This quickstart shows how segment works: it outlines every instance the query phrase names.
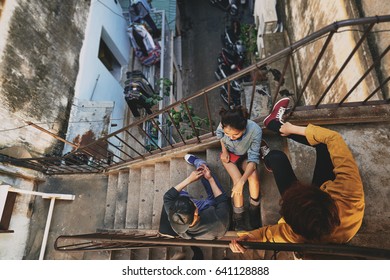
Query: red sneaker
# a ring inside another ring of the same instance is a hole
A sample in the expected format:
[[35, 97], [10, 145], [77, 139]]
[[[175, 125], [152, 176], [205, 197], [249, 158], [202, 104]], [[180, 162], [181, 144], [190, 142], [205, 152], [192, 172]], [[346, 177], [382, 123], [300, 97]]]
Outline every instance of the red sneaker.
[[282, 119], [283, 115], [285, 112], [290, 101], [290, 99], [288, 98], [283, 98], [279, 100], [274, 106], [271, 113], [264, 119], [263, 123], [266, 128], [271, 121], [276, 119], [277, 120], [282, 123]]

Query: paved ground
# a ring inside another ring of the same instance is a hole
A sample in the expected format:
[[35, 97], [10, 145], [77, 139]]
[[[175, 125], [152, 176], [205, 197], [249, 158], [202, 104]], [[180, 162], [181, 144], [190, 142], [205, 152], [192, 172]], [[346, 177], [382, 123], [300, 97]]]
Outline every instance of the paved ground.
[[[188, 96], [217, 81], [213, 72], [217, 69], [217, 58], [222, 48], [221, 35], [223, 34], [225, 26], [229, 26], [231, 21], [231, 17], [228, 13], [210, 5], [208, 0], [188, 0], [182, 2], [182, 24], [183, 28], [182, 37], [183, 74], [184, 78], [183, 91], [183, 96]], [[217, 89], [209, 95], [210, 108], [212, 108], [212, 119], [218, 124], [219, 118], [218, 112], [224, 105]], [[250, 23], [254, 20], [250, 14], [248, 6], [245, 6], [240, 12], [238, 16], [241, 22]], [[206, 114], [205, 107], [203, 103], [203, 99], [197, 98], [200, 100], [193, 104], [195, 109], [195, 113], [201, 115]]]
[[[65, 201], [57, 200], [55, 203], [46, 250], [45, 259], [70, 259], [74, 256], [71, 254], [61, 253], [54, 251], [54, 243], [57, 237], [61, 235], [83, 234], [96, 232], [96, 229], [103, 228], [103, 221], [105, 210], [107, 187], [107, 176], [99, 174], [97, 175], [61, 175], [49, 177], [45, 183], [39, 186], [39, 191], [50, 193], [75, 194], [75, 201]], [[30, 232], [30, 237], [27, 246], [25, 259], [37, 260], [40, 252], [43, 236], [43, 230], [45, 226], [50, 200], [36, 197], [31, 219]]]

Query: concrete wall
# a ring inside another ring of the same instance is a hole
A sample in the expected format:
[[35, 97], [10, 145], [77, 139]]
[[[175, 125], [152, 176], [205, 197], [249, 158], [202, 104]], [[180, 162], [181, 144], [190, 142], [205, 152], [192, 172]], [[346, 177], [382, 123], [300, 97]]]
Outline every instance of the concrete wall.
[[[356, 0], [356, 5], [359, 12], [362, 16], [367, 17], [379, 15], [390, 14], [390, 1], [360, 0]], [[390, 29], [390, 23], [384, 23], [379, 27], [375, 26], [373, 30], [374, 32], [370, 38], [370, 50], [375, 53], [378, 54], [382, 53], [389, 44], [390, 36], [390, 32], [381, 32], [381, 31]], [[383, 60], [378, 70], [380, 81], [388, 77], [380, 73], [390, 73], [390, 56], [386, 55]], [[383, 89], [385, 98], [390, 98], [390, 85], [388, 84]]]
[[[123, 16], [120, 4], [113, 1], [62, 1], [58, 0], [48, 1], [34, 1], [18, 0], [16, 1], [7, 1], [1, 16], [0, 43], [0, 100], [3, 105], [0, 111], [0, 118], [6, 120], [0, 133], [0, 149], [14, 147], [6, 150], [8, 155], [16, 155], [16, 151], [26, 150], [33, 156], [58, 155], [62, 153], [63, 143], [31, 126], [26, 126], [25, 121], [30, 121], [53, 133], [72, 142], [76, 135], [83, 135], [90, 129], [71, 116], [77, 116], [79, 111], [83, 111], [85, 102], [93, 101], [99, 107], [106, 106], [102, 111], [113, 111], [103, 118], [100, 114], [91, 114], [82, 122], [99, 127], [93, 131], [97, 138], [109, 132], [109, 123], [114, 122], [118, 127], [122, 127], [127, 106], [123, 98], [122, 73], [128, 69], [130, 45], [126, 31], [127, 23]], [[99, 45], [102, 37], [121, 66], [114, 75], [103, 65], [98, 57]], [[107, 102], [115, 104], [107, 107]], [[66, 147], [65, 152], [71, 148]]]
[[[92, 130], [94, 137], [88, 141], [90, 142], [97, 139], [115, 130], [123, 127], [127, 105], [123, 97], [123, 83], [122, 78], [128, 67], [131, 48], [129, 39], [127, 33], [127, 23], [125, 19], [122, 15], [122, 9], [118, 1], [117, 5], [114, 1], [98, 1], [94, 0], [91, 4], [85, 34], [85, 39], [80, 54], [80, 66], [75, 86], [75, 100], [70, 117], [70, 122], [67, 135], [67, 140], [73, 142]], [[98, 57], [99, 45], [102, 37], [116, 59], [120, 64], [119, 72], [114, 75], [107, 69]], [[87, 103], [94, 104], [93, 112], [83, 105]], [[73, 148], [67, 145], [64, 150], [64, 153], [68, 152]], [[110, 124], [117, 124], [111, 129]]]
[[56, 147], [57, 140], [30, 127], [18, 128], [26, 125], [25, 121], [31, 121], [56, 134], [64, 136], [67, 128], [67, 117], [73, 101], [75, 80], [79, 69], [79, 55], [83, 40], [90, 1], [81, 1], [71, 0], [67, 1], [55, 0], [48, 1], [44, 0], [29, 1], [25, 0], [5, 1], [1, 16], [0, 41], [0, 101], [2, 105], [0, 111], [1, 126], [4, 131], [0, 133], [0, 148], [15, 146], [22, 146], [34, 155], [51, 154], [56, 151], [60, 152], [62, 144]]
[[[11, 233], [4, 233], [0, 234], [0, 260], [22, 260], [25, 253], [25, 249], [29, 235], [29, 230], [32, 211], [32, 207], [35, 197], [29, 194], [19, 194], [17, 195], [10, 222], [9, 229], [15, 231]], [[10, 185], [18, 189], [26, 191], [33, 191], [37, 187], [38, 183], [43, 181], [44, 177], [37, 172], [31, 170], [10, 166], [0, 166], [0, 185]]]
[[[300, 0], [295, 1], [285, 1], [286, 19], [290, 41], [295, 42], [320, 29], [337, 21], [360, 17], [355, 1], [349, 0], [315, 1]], [[351, 28], [340, 28], [333, 38], [318, 66], [308, 87], [305, 93], [306, 104], [312, 104], [317, 101], [317, 97], [323, 93], [326, 87], [333, 78], [355, 46], [358, 39], [354, 33], [345, 30]], [[364, 44], [354, 56], [339, 78], [323, 101], [323, 103], [332, 103], [340, 101], [343, 96], [352, 88], [367, 68], [371, 65], [372, 57], [367, 44]], [[327, 38], [323, 38], [307, 46], [300, 49], [295, 55], [294, 64], [295, 69], [298, 74], [297, 81], [298, 87], [302, 88], [302, 86], [308, 75], [326, 39]], [[378, 86], [376, 75], [369, 75], [355, 90], [351, 97], [346, 101], [361, 101]], [[379, 96], [370, 100], [382, 97]]]

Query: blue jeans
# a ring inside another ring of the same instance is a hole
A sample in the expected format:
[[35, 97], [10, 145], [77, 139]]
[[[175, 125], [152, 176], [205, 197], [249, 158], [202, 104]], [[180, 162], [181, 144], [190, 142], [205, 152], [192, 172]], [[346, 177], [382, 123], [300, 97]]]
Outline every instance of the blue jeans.
[[[207, 194], [207, 198], [200, 199], [192, 198], [191, 196], [191, 199], [195, 204], [198, 209], [199, 213], [200, 212], [206, 209], [211, 206], [215, 206], [215, 198], [210, 184], [208, 180], [203, 177], [202, 176], [201, 181]], [[220, 189], [222, 193], [221, 195], [226, 196], [226, 194], [218, 180], [214, 175], [212, 175], [219, 189]], [[181, 190], [180, 195], [188, 196], [190, 197], [189, 193], [187, 191]]]

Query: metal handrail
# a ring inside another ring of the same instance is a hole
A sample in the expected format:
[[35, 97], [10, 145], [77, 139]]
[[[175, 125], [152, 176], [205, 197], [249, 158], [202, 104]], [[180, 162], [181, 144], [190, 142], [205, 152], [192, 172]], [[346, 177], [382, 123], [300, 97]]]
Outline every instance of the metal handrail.
[[[121, 250], [178, 246], [193, 246], [217, 248], [228, 248], [232, 238], [213, 240], [204, 240], [173, 238], [165, 237], [158, 234], [100, 233], [90, 233], [92, 234], [70, 235], [61, 235], [55, 240], [54, 247], [56, 251], [67, 252], [98, 251], [106, 250], [110, 251], [115, 250]], [[346, 244], [319, 244], [297, 243], [251, 242], [253, 241], [240, 241], [238, 243], [247, 249], [259, 250], [280, 251], [295, 252], [307, 255], [318, 255], [340, 256], [350, 258], [377, 259], [390, 259], [390, 250], [388, 249], [357, 246]]]
[[[229, 90], [228, 96], [230, 101], [230, 82], [261, 70], [266, 66], [286, 58], [283, 68], [281, 80], [285, 77], [290, 60], [297, 51], [322, 38], [326, 39], [304, 82], [302, 87], [297, 93], [297, 98], [287, 117], [292, 118], [297, 117], [301, 111], [316, 111], [330, 104], [320, 104], [326, 95], [330, 94], [329, 89], [339, 77], [353, 55], [363, 44], [367, 39], [369, 33], [376, 24], [390, 21], [390, 15], [379, 16], [347, 20], [336, 22], [317, 31], [281, 50], [237, 72], [198, 91], [191, 95], [161, 109], [89, 144], [78, 148], [72, 152], [62, 157], [52, 158], [34, 158], [26, 159], [0, 158], [0, 161], [27, 166], [34, 169], [40, 170], [48, 174], [58, 174], [104, 172], [111, 168], [134, 161], [147, 158], [190, 143], [200, 143], [206, 139], [214, 136], [214, 127], [208, 98], [214, 94], [212, 91], [226, 85]], [[322, 58], [335, 34], [340, 28], [354, 26], [365, 25], [369, 25], [365, 30], [341, 68], [336, 74], [317, 101], [312, 104], [300, 105], [305, 92]], [[200, 132], [192, 117], [189, 103], [203, 97], [204, 107], [210, 122], [209, 126], [202, 127]], [[171, 112], [182, 106], [183, 112], [188, 120], [188, 128], [194, 137], [189, 141], [186, 136], [176, 124]], [[354, 86], [339, 103], [335, 103], [333, 110], [338, 110], [342, 107], [348, 107], [349, 102], [345, 101], [356, 87], [380, 61], [390, 48], [390, 45], [373, 63]], [[360, 107], [382, 105], [390, 105], [390, 98], [373, 102], [369, 100], [390, 80], [378, 81], [382, 84], [374, 90], [368, 97], [354, 105]], [[143, 130], [145, 122], [155, 127], [157, 132], [161, 139], [165, 139], [166, 145], [158, 144], [153, 138], [150, 132]], [[173, 133], [168, 135], [162, 128], [163, 124], [156, 123], [156, 118], [170, 120]], [[139, 137], [149, 139], [155, 151], [143, 144]], [[272, 96], [272, 108], [277, 99], [280, 83]], [[250, 102], [250, 110], [252, 110], [256, 81], [253, 81], [252, 98]], [[88, 162], [83, 161], [78, 155], [84, 155], [89, 158]], [[132, 146], [128, 142], [128, 137], [137, 140]], [[354, 119], [356, 123], [362, 122], [363, 117]], [[326, 122], [331, 123], [335, 120], [327, 118]], [[265, 116], [255, 119], [260, 122]], [[169, 118], [162, 118], [165, 114]], [[383, 118], [376, 121], [384, 121]], [[383, 110], [377, 113], [382, 114]], [[382, 109], [387, 112], [386, 108]]]

